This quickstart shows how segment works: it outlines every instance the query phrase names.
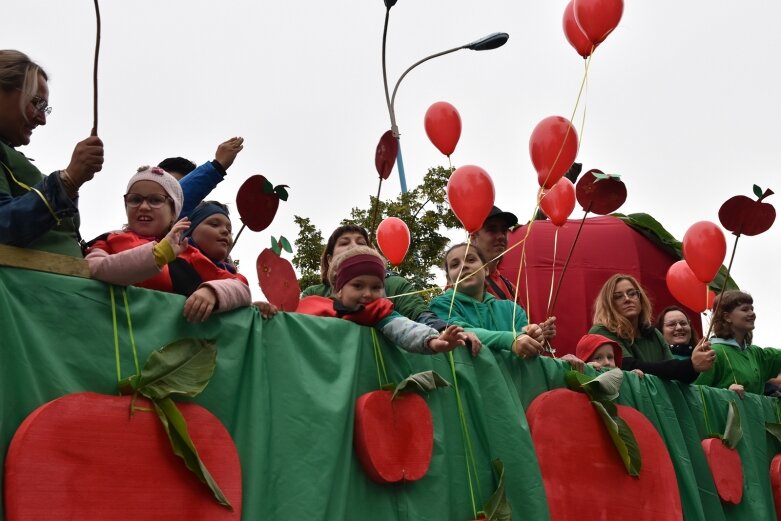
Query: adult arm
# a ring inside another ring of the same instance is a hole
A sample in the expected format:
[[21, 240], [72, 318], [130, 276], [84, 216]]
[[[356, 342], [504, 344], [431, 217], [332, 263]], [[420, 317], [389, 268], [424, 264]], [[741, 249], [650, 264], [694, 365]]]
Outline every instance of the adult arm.
[[623, 356], [621, 370], [628, 371], [638, 369], [647, 374], [651, 374], [666, 380], [677, 380], [683, 383], [689, 384], [694, 382], [700, 374], [694, 370], [691, 359], [679, 360], [674, 359], [655, 362], [648, 362], [642, 361], [631, 356]]

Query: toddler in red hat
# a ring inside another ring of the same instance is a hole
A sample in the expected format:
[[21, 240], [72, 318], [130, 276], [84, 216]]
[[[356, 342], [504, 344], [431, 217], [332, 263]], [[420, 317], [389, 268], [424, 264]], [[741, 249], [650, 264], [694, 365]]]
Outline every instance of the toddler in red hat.
[[[576, 349], [576, 356], [590, 365], [598, 369], [607, 369], [620, 368], [622, 360], [622, 350], [618, 343], [602, 335], [594, 334], [585, 334], [578, 342]], [[640, 369], [635, 369], [631, 371], [640, 377], [644, 377], [644, 373]]]

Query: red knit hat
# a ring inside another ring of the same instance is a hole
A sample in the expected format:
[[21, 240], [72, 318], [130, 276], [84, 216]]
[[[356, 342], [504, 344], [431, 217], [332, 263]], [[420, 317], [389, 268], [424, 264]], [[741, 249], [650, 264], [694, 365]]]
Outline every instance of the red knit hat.
[[615, 362], [617, 368], [621, 368], [622, 364], [622, 347], [615, 341], [602, 335], [594, 334], [585, 334], [578, 342], [576, 348], [576, 356], [586, 362], [593, 356], [595, 351], [602, 345], [607, 344], [613, 346]]

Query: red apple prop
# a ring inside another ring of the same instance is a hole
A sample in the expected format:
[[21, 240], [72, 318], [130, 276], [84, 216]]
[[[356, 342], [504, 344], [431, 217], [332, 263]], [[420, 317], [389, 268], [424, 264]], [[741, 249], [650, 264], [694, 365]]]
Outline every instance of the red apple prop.
[[364, 394], [356, 400], [355, 413], [354, 445], [363, 469], [372, 480], [380, 484], [418, 480], [426, 474], [430, 463], [433, 445], [433, 423], [431, 413], [424, 399], [419, 395], [412, 393], [403, 393], [392, 399], [392, 391], [380, 390]]
[[771, 487], [778, 521], [781, 521], [781, 455], [775, 455], [771, 462], [770, 471]]
[[288, 260], [283, 258], [271, 249], [265, 248], [257, 258], [256, 266], [259, 284], [268, 301], [282, 311], [296, 311], [299, 302], [300, 290], [294, 269]]
[[682, 511], [676, 476], [666, 447], [655, 429], [645, 416], [634, 408], [618, 405], [619, 416], [631, 427], [642, 455], [642, 469], [638, 478], [628, 474], [599, 416], [586, 395], [565, 389], [557, 389], [540, 394], [532, 403], [526, 413], [542, 475], [552, 521], [599, 521], [607, 519], [630, 519], [634, 521], [682, 521]]
[[281, 185], [273, 186], [263, 175], [253, 175], [244, 182], [238, 191], [236, 202], [242, 223], [252, 230], [257, 232], [266, 229], [272, 222], [276, 214], [280, 200], [287, 200], [288, 194], [286, 190], [287, 185]]
[[[235, 510], [229, 510], [215, 502], [211, 493], [173, 452], [165, 432], [155, 412], [138, 411], [129, 416], [131, 396], [117, 397], [92, 393], [79, 393], [68, 395], [43, 405], [34, 411], [22, 422], [10, 444], [6, 460], [4, 489], [5, 515], [8, 521], [40, 519], [68, 519], [109, 521], [132, 519], [209, 520], [240, 519], [242, 498], [241, 469], [237, 450], [229, 434], [219, 420], [204, 408], [192, 403], [178, 403], [202, 459]], [[136, 407], [151, 408], [151, 402], [141, 398], [136, 401]]]
[[743, 472], [741, 459], [737, 450], [729, 448], [718, 438], [708, 438], [702, 441], [702, 446], [711, 471], [717, 492], [722, 501], [733, 504], [738, 504], [742, 501], [743, 487]]
[[578, 180], [576, 187], [576, 198], [584, 211], [600, 215], [606, 215], [615, 211], [627, 200], [627, 188], [617, 175], [604, 174], [601, 170], [591, 169]]
[[734, 196], [726, 201], [719, 210], [719, 220], [723, 226], [737, 236], [743, 235], [752, 236], [762, 233], [770, 228], [775, 220], [776, 214], [774, 207], [761, 201], [774, 193], [770, 188], [764, 191], [755, 185], [753, 190], [759, 199], [755, 201], [743, 195]]

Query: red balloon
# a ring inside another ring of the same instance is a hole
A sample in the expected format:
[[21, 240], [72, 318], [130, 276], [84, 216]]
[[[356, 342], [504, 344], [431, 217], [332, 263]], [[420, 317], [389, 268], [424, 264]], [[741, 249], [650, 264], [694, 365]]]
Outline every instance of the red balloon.
[[575, 187], [569, 179], [562, 177], [550, 190], [544, 191], [540, 201], [540, 207], [549, 218], [554, 225], [561, 226], [566, 223], [575, 206]]
[[408, 227], [404, 221], [396, 217], [386, 217], [379, 225], [377, 229], [377, 242], [382, 252], [391, 264], [398, 265], [402, 262], [408, 251], [410, 244], [410, 232]]
[[699, 313], [704, 311], [712, 306], [715, 295], [712, 291], [708, 290], [706, 284], [698, 280], [685, 260], [680, 260], [670, 266], [666, 275], [666, 281], [668, 289], [675, 299], [685, 306]]
[[698, 280], [704, 283], [710, 283], [718, 272], [724, 260], [726, 253], [726, 240], [724, 234], [717, 225], [709, 221], [699, 221], [690, 226], [683, 238], [683, 256]]
[[531, 160], [538, 174], [538, 182], [541, 187], [549, 189], [567, 172], [572, 165], [576, 157], [578, 148], [578, 137], [575, 129], [566, 118], [559, 116], [550, 116], [538, 123], [531, 135], [529, 145]]
[[585, 36], [595, 45], [599, 44], [606, 39], [609, 34], [613, 31], [620, 21], [622, 16], [624, 5], [623, 0], [574, 0], [573, 6], [575, 20]]
[[440, 101], [432, 104], [426, 112], [424, 122], [426, 132], [430, 140], [444, 155], [449, 156], [453, 153], [459, 140], [461, 132], [461, 119], [459, 114], [455, 107], [449, 103]]
[[447, 190], [448, 200], [452, 210], [468, 232], [472, 233], [480, 229], [493, 207], [495, 195], [494, 185], [491, 178], [486, 171], [475, 165], [465, 165], [455, 170], [448, 181]]
[[584, 59], [588, 57], [596, 46], [583, 32], [578, 25], [574, 16], [574, 8], [573, 4], [574, 0], [570, 0], [565, 9], [562, 22], [566, 39], [570, 44]]

